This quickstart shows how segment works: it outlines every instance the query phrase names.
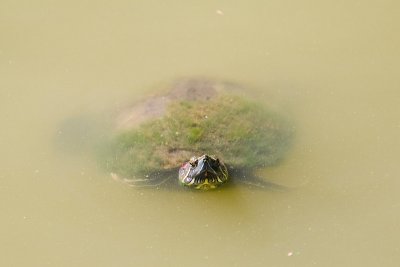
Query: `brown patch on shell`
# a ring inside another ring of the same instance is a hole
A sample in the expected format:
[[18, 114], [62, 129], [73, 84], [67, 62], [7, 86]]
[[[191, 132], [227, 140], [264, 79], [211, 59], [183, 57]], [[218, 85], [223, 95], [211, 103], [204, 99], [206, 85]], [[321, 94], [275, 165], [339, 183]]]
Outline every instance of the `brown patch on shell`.
[[218, 94], [220, 83], [201, 78], [193, 78], [191, 79], [184, 79], [177, 82], [169, 89], [167, 94], [159, 96], [153, 96], [139, 104], [135, 105], [124, 110], [117, 118], [116, 122], [118, 130], [133, 128], [150, 119], [160, 118], [165, 114], [166, 108], [171, 101], [190, 101], [207, 100], [214, 97]]
[[121, 113], [117, 118], [116, 122], [118, 130], [133, 128], [136, 126], [149, 119], [158, 118], [163, 116], [165, 112], [167, 105], [171, 100], [167, 97], [154, 97], [147, 100], [140, 104], [128, 108]]
[[207, 100], [217, 95], [217, 83], [212, 81], [200, 78], [196, 79], [194, 78], [192, 79], [187, 79], [179, 81], [174, 85], [172, 89], [168, 95], [171, 100], [185, 100], [190, 101]]

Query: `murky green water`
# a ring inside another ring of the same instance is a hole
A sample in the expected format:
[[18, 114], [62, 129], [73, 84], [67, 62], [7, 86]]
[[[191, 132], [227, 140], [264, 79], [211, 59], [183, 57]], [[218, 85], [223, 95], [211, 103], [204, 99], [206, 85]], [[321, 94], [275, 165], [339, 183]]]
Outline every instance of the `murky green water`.
[[[205, 1], [197, 2], [178, 1], [82, 1], [1, 1], [0, 6], [0, 212], [0, 266], [329, 266], [397, 266], [400, 259], [400, 198], [398, 193], [400, 169], [398, 162], [400, 151], [399, 71], [400, 49], [398, 4], [392, 1], [336, 2], [306, 1], [290, 2], [272, 1]], [[90, 154], [80, 153], [73, 157], [56, 152], [53, 140], [60, 122], [73, 115], [118, 108], [173, 78], [188, 75], [203, 75], [227, 79], [245, 84], [268, 103], [273, 103], [297, 122], [297, 138], [294, 148], [282, 164], [263, 173], [269, 179], [295, 188], [287, 192], [268, 192], [237, 187], [210, 193], [173, 192], [162, 190], [137, 190], [115, 182], [99, 169]]]

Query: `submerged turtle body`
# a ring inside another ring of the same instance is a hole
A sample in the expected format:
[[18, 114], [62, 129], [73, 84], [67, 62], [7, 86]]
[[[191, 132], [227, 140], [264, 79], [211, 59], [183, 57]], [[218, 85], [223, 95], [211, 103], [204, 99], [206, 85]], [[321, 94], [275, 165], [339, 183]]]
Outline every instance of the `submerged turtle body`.
[[[134, 185], [157, 185], [170, 178], [171, 173], [177, 181], [179, 167], [180, 167], [179, 178], [181, 184], [202, 189], [214, 188], [232, 178], [239, 181], [245, 179], [244, 170], [248, 171], [273, 165], [282, 158], [288, 147], [292, 131], [287, 121], [258, 102], [243, 95], [243, 90], [237, 85], [203, 79], [185, 79], [176, 83], [164, 94], [151, 97], [123, 111], [116, 119], [117, 129], [110, 142], [106, 151], [106, 166], [114, 176], [123, 177]], [[203, 169], [197, 167], [200, 162]]]

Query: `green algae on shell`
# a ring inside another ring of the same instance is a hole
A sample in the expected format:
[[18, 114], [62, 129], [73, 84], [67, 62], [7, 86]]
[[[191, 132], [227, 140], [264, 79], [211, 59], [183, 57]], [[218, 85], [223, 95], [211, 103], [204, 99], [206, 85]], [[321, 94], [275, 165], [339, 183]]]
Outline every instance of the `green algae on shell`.
[[[117, 131], [108, 144], [105, 159], [108, 170], [125, 178], [147, 177], [154, 173], [177, 168], [194, 155], [210, 154], [218, 156], [228, 165], [238, 169], [255, 169], [270, 166], [278, 162], [283, 157], [289, 146], [293, 132], [291, 125], [282, 117], [258, 102], [238, 94], [232, 94], [227, 90], [223, 90], [209, 97], [192, 99], [182, 98], [169, 98], [164, 109], [155, 116], [146, 117], [132, 127]], [[191, 88], [197, 88], [197, 92], [204, 89], [204, 85], [191, 81]]]

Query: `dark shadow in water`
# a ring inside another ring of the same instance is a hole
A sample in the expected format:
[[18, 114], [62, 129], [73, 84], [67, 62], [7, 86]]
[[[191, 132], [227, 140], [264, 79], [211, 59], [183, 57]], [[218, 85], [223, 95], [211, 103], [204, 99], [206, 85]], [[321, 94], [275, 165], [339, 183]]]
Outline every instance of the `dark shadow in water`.
[[111, 126], [109, 118], [100, 118], [99, 115], [87, 113], [89, 114], [79, 114], [68, 118], [62, 121], [57, 127], [54, 139], [55, 148], [56, 150], [65, 154], [70, 154], [74, 155], [88, 152], [92, 152], [95, 147], [99, 146], [109, 135]]
[[279, 192], [285, 192], [289, 190], [288, 187], [267, 181], [260, 177], [256, 176], [247, 170], [235, 171], [231, 170], [231, 179], [226, 183], [216, 189], [204, 190], [198, 190], [180, 185], [177, 177], [178, 175], [178, 170], [172, 170], [161, 173], [154, 173], [140, 179], [121, 178], [117, 174], [111, 173], [111, 177], [115, 180], [123, 183], [134, 188], [142, 188], [173, 191], [184, 191], [201, 193], [232, 189], [238, 187], [246, 187], [251, 190], [255, 190]]

